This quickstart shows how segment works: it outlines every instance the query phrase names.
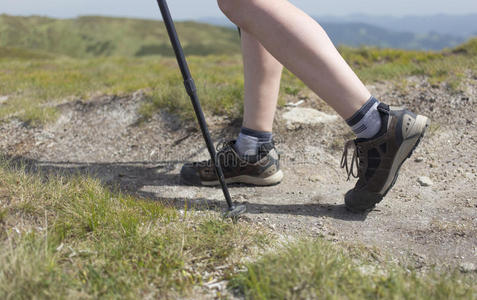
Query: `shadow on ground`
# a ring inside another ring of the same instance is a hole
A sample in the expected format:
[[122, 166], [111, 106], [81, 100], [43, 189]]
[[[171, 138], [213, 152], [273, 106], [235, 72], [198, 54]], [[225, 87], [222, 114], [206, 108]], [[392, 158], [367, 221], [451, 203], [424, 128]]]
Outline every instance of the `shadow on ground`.
[[[156, 193], [141, 191], [144, 186], [167, 186], [176, 187], [182, 185], [178, 175], [170, 172], [178, 166], [190, 161], [185, 160], [145, 162], [116, 162], [106, 163], [86, 162], [82, 163], [74, 162], [59, 162], [43, 161], [22, 157], [4, 157], [9, 166], [18, 169], [23, 169], [27, 172], [47, 177], [57, 176], [68, 177], [79, 175], [88, 176], [99, 179], [102, 183], [114, 189], [144, 198], [162, 202], [167, 205], [173, 206], [179, 209], [190, 208], [197, 210], [206, 210], [223, 211], [227, 208], [225, 201], [219, 201], [202, 197], [191, 199], [183, 197], [160, 197]], [[336, 219], [351, 221], [364, 221], [368, 213], [357, 214], [347, 211], [344, 205], [312, 203], [302, 204], [270, 204], [245, 202], [248, 214], [284, 214], [301, 216], [320, 217], [324, 216]], [[232, 185], [231, 189], [238, 188], [243, 185]], [[214, 187], [207, 187], [214, 190]]]

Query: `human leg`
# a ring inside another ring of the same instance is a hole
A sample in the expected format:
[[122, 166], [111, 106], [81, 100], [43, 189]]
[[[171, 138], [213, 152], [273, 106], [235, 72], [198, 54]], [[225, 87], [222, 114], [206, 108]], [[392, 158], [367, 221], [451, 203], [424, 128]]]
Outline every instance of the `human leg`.
[[281, 75], [283, 67], [255, 38], [246, 31], [242, 30], [241, 38], [244, 72], [244, 107], [243, 126], [253, 130], [265, 132], [272, 132], [273, 122], [279, 92]]
[[[348, 208], [358, 211], [370, 209], [384, 197], [395, 183], [401, 165], [410, 156], [422, 137], [429, 123], [427, 117], [416, 115], [405, 109], [396, 109], [380, 103], [372, 97], [367, 89], [337, 51], [321, 26], [303, 12], [285, 0], [218, 0], [220, 8], [232, 21], [255, 37], [272, 55], [306, 84], [342, 116], [359, 138], [346, 144], [355, 147], [351, 167], [347, 175], [356, 175], [359, 179], [355, 187], [346, 194], [345, 201]], [[348, 168], [346, 157], [347, 149], [346, 147], [341, 166]], [[357, 174], [353, 174], [353, 163], [357, 168]]]
[[281, 75], [283, 67], [254, 37], [247, 32], [242, 30], [241, 33], [241, 45], [243, 57], [244, 75], [244, 111], [242, 128], [236, 142], [235, 147], [239, 155], [256, 155], [259, 146], [265, 143], [270, 143], [272, 139], [272, 133], [273, 123], [279, 91]]
[[[242, 30], [241, 37], [244, 71], [244, 106], [243, 125], [236, 142], [228, 142], [219, 152], [219, 161], [224, 171], [224, 175], [228, 183], [244, 183], [256, 185], [271, 185], [279, 183], [284, 178], [279, 166], [279, 158], [272, 141], [272, 133], [273, 123], [279, 92], [281, 75], [283, 67], [255, 38], [246, 31]], [[212, 165], [208, 162], [185, 164], [181, 171], [181, 177], [184, 183], [190, 184], [213, 185], [218, 184]]]
[[219, 6], [230, 20], [255, 37], [273, 56], [298, 77], [331, 106], [345, 119], [349, 118], [364, 105], [371, 95], [367, 89], [340, 55], [325, 32], [317, 22], [287, 1], [283, 0], [218, 0]]

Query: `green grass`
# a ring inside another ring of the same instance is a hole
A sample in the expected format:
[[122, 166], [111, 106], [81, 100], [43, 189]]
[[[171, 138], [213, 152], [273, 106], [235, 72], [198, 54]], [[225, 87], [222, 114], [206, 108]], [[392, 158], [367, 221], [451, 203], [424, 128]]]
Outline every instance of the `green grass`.
[[54, 175], [43, 177], [30, 174], [21, 169], [15, 168], [5, 162], [0, 162], [0, 289], [0, 299], [124, 298], [129, 299], [141, 297], [155, 298], [188, 295], [193, 287], [209, 281], [216, 267], [225, 266], [218, 279], [228, 278], [243, 256], [253, 255], [254, 250], [267, 246], [271, 241], [266, 231], [253, 229], [245, 224], [234, 225], [212, 213], [197, 214], [186, 210], [185, 214], [180, 214], [177, 210], [162, 203], [133, 197], [109, 190], [93, 179], [80, 177], [64, 178]]
[[[127, 95], [139, 90], [144, 90], [147, 98], [140, 110], [146, 120], [160, 109], [164, 109], [188, 119], [193, 118], [193, 111], [183, 85], [183, 81], [174, 58], [157, 57], [129, 58], [124, 57], [84, 59], [79, 60], [65, 57], [54, 59], [14, 59], [6, 56], [0, 57], [0, 96], [5, 95], [9, 97], [5, 104], [0, 105], [0, 120], [7, 117], [16, 116], [26, 122], [36, 125], [54, 120], [56, 114], [51, 104], [67, 99], [80, 99], [87, 100], [94, 95], [105, 94]], [[241, 58], [237, 56], [211, 56], [207, 57], [193, 56], [188, 59], [195, 80], [202, 106], [207, 113], [239, 117], [243, 109], [243, 80]], [[284, 76], [282, 89], [304, 89], [304, 85], [287, 71]]]
[[[141, 89], [145, 91], [148, 99], [141, 110], [146, 118], [158, 110], [164, 108], [187, 117], [192, 117], [192, 111], [175, 60], [170, 58], [150, 57], [143, 58], [99, 58], [84, 60], [79, 60], [68, 58], [62, 58], [50, 60], [24, 60], [0, 59], [0, 96], [6, 94], [9, 98], [4, 105], [0, 106], [0, 119], [17, 114], [22, 119], [40, 123], [50, 120], [53, 115], [51, 108], [47, 103], [54, 103], [66, 98], [73, 99], [88, 99], [94, 95], [103, 94], [113, 94], [122, 95], [129, 94]], [[207, 58], [201, 57], [193, 57], [189, 60], [199, 91], [199, 95], [206, 111], [216, 114], [229, 114], [239, 116], [242, 105], [240, 99], [242, 98], [243, 82], [239, 57], [212, 56]]]
[[467, 42], [455, 48], [452, 52], [452, 53], [457, 54], [462, 54], [468, 56], [476, 56], [477, 54], [477, 39], [472, 39]]
[[340, 50], [344, 57], [356, 71], [360, 78], [366, 82], [394, 80], [392, 81], [398, 81], [408, 76], [417, 75], [426, 77], [434, 86], [447, 81], [449, 90], [453, 92], [458, 92], [460, 83], [462, 82], [465, 72], [470, 71], [477, 75], [477, 56], [473, 55], [477, 38], [452, 50], [446, 50], [439, 52], [409, 51], [393, 49], [387, 49], [365, 48], [360, 49], [342, 48]]
[[[78, 59], [65, 56], [56, 56], [35, 51], [0, 47], [0, 97], [8, 97], [7, 101], [0, 105], [0, 121], [14, 116], [33, 126], [50, 122], [58, 116], [53, 105], [60, 101], [78, 99], [89, 100], [93, 95], [104, 94], [127, 95], [142, 89], [147, 96], [140, 110], [145, 120], [160, 110], [164, 109], [188, 119], [193, 118], [193, 111], [182, 84], [182, 80], [174, 57], [154, 56], [135, 57], [130, 53], [118, 53], [125, 56], [105, 57], [99, 54], [92, 58]], [[476, 77], [477, 71], [476, 38], [456, 48], [438, 52], [410, 51], [391, 49], [363, 48], [358, 49], [340, 48], [341, 53], [365, 83], [372, 83], [378, 81], [393, 81], [399, 89], [405, 91], [407, 77], [415, 75], [425, 77], [434, 87], [445, 85], [451, 93], [461, 92], [461, 84], [469, 71]], [[239, 54], [228, 55], [189, 56], [188, 60], [198, 89], [199, 97], [206, 113], [210, 114], [227, 115], [233, 118], [239, 118], [243, 110], [243, 79], [241, 58]], [[119, 30], [124, 22], [146, 35], [153, 26], [161, 25], [151, 21], [99, 18], [90, 17], [77, 19], [87, 31], [92, 31], [91, 24], [100, 24], [97, 30], [106, 30], [98, 34], [98, 39], [110, 31]], [[297, 97], [300, 93], [306, 96], [310, 92], [303, 83], [286, 70], [283, 76], [279, 103], [283, 105], [288, 97]], [[2, 21], [14, 27], [28, 28], [37, 23], [43, 26], [64, 21], [44, 18], [28, 18], [1, 16]], [[194, 41], [196, 33], [185, 30], [183, 36], [185, 41]], [[211, 26], [203, 29], [202, 35], [214, 35], [217, 28]], [[216, 41], [226, 41], [228, 37], [218, 35]], [[204, 54], [217, 52], [203, 48]], [[159, 33], [150, 33], [164, 36], [165, 32]], [[34, 22], [27, 26], [22, 22]], [[195, 27], [187, 23], [183, 26]], [[235, 47], [239, 52], [238, 43]]]
[[198, 212], [186, 209], [181, 212], [163, 203], [120, 193], [103, 186], [95, 179], [77, 176], [65, 177], [55, 174], [36, 174], [3, 159], [0, 164], [0, 299], [120, 298], [122, 299], [198, 297], [198, 293], [208, 290], [199, 288], [212, 280], [229, 280], [229, 291], [249, 299], [472, 299], [477, 295], [476, 274], [463, 274], [443, 269], [439, 272], [416, 272], [396, 263], [385, 260], [371, 250], [355, 245], [345, 247], [321, 239], [300, 241], [277, 247], [276, 235], [266, 229], [248, 222], [231, 223], [212, 212]]
[[37, 51], [28, 50], [20, 48], [1, 47], [0, 45], [0, 58], [19, 59], [29, 60], [36, 59], [51, 59], [55, 57], [54, 55]]
[[231, 282], [230, 286], [244, 295], [246, 299], [474, 299], [477, 295], [476, 276], [465, 276], [457, 272], [447, 272], [439, 273], [434, 271], [423, 274], [411, 271], [400, 265], [389, 263], [385, 263], [364, 257], [363, 253], [355, 254], [351, 251], [321, 240], [310, 241], [306, 240], [286, 247], [279, 252], [267, 255], [257, 261], [247, 265], [247, 271], [235, 275]]

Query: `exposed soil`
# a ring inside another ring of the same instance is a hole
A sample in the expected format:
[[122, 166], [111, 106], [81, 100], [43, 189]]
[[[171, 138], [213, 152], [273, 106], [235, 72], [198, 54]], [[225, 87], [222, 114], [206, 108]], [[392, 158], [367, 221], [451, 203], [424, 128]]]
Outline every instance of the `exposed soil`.
[[[376, 209], [366, 214], [354, 214], [347, 211], [343, 204], [343, 195], [353, 186], [354, 180], [347, 183], [345, 171], [339, 168], [342, 146], [352, 135], [343, 120], [315, 126], [304, 125], [294, 129], [286, 128], [281, 116], [288, 108], [279, 109], [276, 120], [276, 133], [285, 179], [281, 184], [271, 187], [232, 186], [229, 190], [236, 201], [246, 201], [248, 210], [244, 221], [261, 222], [286, 235], [324, 236], [332, 240], [362, 243], [391, 254], [395, 258], [407, 260], [419, 267], [446, 264], [454, 267], [464, 263], [477, 264], [477, 117], [477, 80], [469, 76], [462, 92], [450, 93], [445, 86], [430, 86], [423, 78], [409, 78], [407, 88], [395, 88], [389, 83], [381, 83], [369, 87], [381, 101], [394, 105], [405, 105], [431, 118], [433, 123], [411, 159], [404, 164], [395, 187]], [[0, 122], [0, 153], [25, 160], [34, 172], [61, 174], [82, 173], [97, 177], [106, 183], [132, 193], [181, 207], [186, 203], [200, 210], [209, 209], [219, 210], [226, 207], [220, 188], [181, 186], [178, 175], [183, 162], [207, 158], [208, 154], [195, 122], [184, 122], [164, 112], [145, 122], [140, 120], [137, 110], [144, 98], [140, 91], [127, 97], [106, 96], [88, 100], [65, 103], [58, 106], [61, 116], [56, 123], [40, 128], [32, 128], [16, 120]], [[238, 132], [240, 122], [222, 117], [212, 117], [208, 119], [215, 141], [231, 138]], [[315, 97], [307, 97], [301, 107], [310, 107], [331, 113], [331, 109]], [[428, 176], [434, 184], [425, 188], [417, 180], [421, 176]]]

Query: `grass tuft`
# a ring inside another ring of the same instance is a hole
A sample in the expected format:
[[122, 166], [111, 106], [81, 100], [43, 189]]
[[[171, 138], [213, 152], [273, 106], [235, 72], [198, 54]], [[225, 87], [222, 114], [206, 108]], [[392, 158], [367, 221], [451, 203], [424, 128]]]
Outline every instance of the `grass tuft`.
[[[0, 166], [0, 250], [0, 298], [99, 298], [176, 297], [189, 294], [193, 286], [210, 281], [212, 275], [222, 281], [230, 273], [243, 256], [252, 254], [252, 248], [261, 249], [272, 240], [262, 231], [257, 231], [245, 224], [233, 225], [226, 220], [222, 220], [214, 213], [189, 213], [183, 216], [175, 209], [158, 202], [137, 198], [106, 189], [96, 179], [77, 177], [67, 178], [54, 175], [46, 176], [31, 174], [24, 168], [15, 167], [10, 163], [2, 162]], [[223, 272], [211, 275], [217, 266], [226, 266]]]
[[453, 50], [452, 49], [452, 53], [457, 54], [462, 54], [470, 56], [474, 56], [477, 55], [477, 38], [473, 38], [475, 39], [471, 39], [467, 42], [457, 47]]
[[323, 240], [314, 241], [303, 241], [286, 247], [277, 253], [267, 255], [258, 261], [247, 265], [247, 271], [234, 276], [230, 284], [231, 288], [236, 290], [248, 299], [471, 299], [477, 294], [477, 290], [473, 276], [465, 276], [455, 272], [441, 274], [433, 272], [422, 274], [418, 274], [398, 265], [383, 263], [377, 266], [376, 262], [369, 264], [364, 258], [352, 259], [346, 250]]

